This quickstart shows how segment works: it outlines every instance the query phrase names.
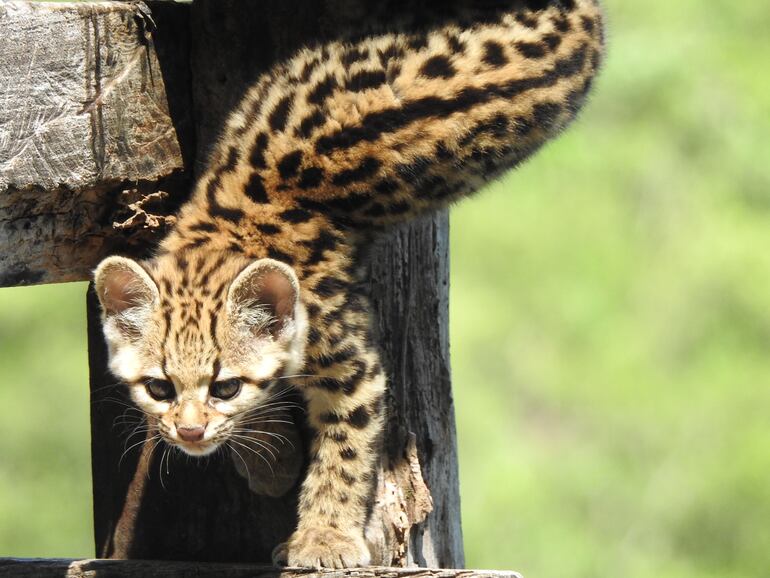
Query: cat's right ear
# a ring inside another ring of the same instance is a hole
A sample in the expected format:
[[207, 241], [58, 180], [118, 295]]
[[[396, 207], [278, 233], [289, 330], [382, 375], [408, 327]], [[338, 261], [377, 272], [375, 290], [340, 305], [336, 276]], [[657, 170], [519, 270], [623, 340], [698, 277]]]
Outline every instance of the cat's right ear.
[[96, 292], [100, 302], [104, 316], [108, 319], [114, 316], [124, 316], [131, 313], [135, 310], [149, 311], [151, 307], [159, 301], [159, 294], [156, 284], [145, 270], [136, 262], [127, 258], [114, 256], [107, 258], [101, 262], [95, 271], [94, 276]]

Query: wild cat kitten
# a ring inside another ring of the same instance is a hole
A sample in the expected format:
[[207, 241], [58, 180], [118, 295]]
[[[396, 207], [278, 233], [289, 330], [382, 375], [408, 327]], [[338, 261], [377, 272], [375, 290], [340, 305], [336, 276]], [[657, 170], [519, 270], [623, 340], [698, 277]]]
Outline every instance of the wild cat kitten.
[[461, 198], [526, 158], [575, 118], [602, 59], [603, 31], [600, 8], [595, 0], [502, 0], [480, 3], [465, 15], [415, 34], [386, 34], [351, 43], [336, 42], [303, 50], [259, 79], [230, 117], [211, 161], [174, 227], [153, 259], [141, 263], [117, 256], [105, 259], [94, 273], [113, 374], [128, 384], [133, 400], [145, 412], [156, 417], [162, 439], [192, 455], [204, 455], [220, 447], [239, 426], [245, 413], [269, 401], [279, 377], [301, 374], [311, 376], [292, 383], [305, 395], [313, 437], [310, 466], [301, 491], [298, 527], [288, 542], [275, 549], [276, 562], [299, 566], [351, 567], [368, 564], [369, 554], [363, 535], [383, 419], [383, 393], [388, 384], [370, 335], [369, 304], [360, 287], [362, 249], [375, 232]]

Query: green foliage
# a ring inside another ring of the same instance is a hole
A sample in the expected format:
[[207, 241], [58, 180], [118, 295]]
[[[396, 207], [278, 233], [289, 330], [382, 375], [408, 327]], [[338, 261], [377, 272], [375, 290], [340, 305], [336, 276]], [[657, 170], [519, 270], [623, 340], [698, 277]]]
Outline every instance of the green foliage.
[[63, 285], [0, 290], [0, 463], [0, 556], [93, 556], [90, 465], [90, 438], [85, 316], [85, 283]]
[[[608, 0], [610, 55], [589, 107], [576, 126], [525, 166], [453, 212], [451, 328], [459, 435], [464, 524], [468, 566], [518, 569], [532, 578], [619, 576], [626, 578], [762, 577], [770, 566], [770, 401], [768, 351], [770, 340], [770, 139], [770, 84], [765, 70], [770, 57], [770, 12], [760, 0], [699, 2], [695, 0], [633, 2]], [[79, 556], [92, 555], [84, 305], [85, 286], [81, 284], [0, 291], [0, 555]]]
[[610, 54], [593, 99], [578, 125], [531, 162], [453, 213], [451, 325], [459, 436], [464, 525], [468, 566], [515, 568], [532, 577], [603, 576], [684, 578], [761, 576], [770, 566], [770, 454], [768, 345], [770, 341], [770, 140], [770, 84], [764, 71], [770, 51], [770, 14], [761, 2], [703, 4], [695, 1], [633, 3], [608, 0]]

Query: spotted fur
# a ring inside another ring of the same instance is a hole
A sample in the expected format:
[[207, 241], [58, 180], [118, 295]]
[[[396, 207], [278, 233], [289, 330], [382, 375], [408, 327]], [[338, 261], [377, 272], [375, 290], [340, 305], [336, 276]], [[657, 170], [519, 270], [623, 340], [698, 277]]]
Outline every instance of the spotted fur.
[[[135, 402], [160, 423], [160, 435], [190, 453], [206, 453], [225, 443], [261, 406], [268, 408], [285, 376], [304, 393], [314, 438], [299, 507], [299, 526], [290, 540], [275, 551], [278, 560], [292, 565], [346, 567], [366, 564], [369, 559], [363, 535], [383, 419], [386, 378], [370, 335], [370, 304], [361, 290], [360, 250], [379, 230], [458, 200], [528, 157], [572, 120], [582, 104], [602, 59], [603, 29], [600, 8], [594, 0], [510, 0], [478, 22], [448, 21], [418, 34], [387, 34], [304, 49], [257, 81], [229, 119], [208, 168], [154, 259], [140, 263], [117, 257], [106, 259], [95, 272], [113, 373], [130, 384]], [[233, 399], [218, 399], [212, 385], [237, 380], [241, 389]], [[150, 392], [164, 383], [173, 385], [169, 399], [154, 399]]]

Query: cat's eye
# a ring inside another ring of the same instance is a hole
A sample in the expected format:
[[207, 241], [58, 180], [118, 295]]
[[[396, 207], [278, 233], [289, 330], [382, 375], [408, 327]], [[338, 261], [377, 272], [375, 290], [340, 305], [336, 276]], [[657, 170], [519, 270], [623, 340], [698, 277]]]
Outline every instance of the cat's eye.
[[209, 392], [211, 396], [219, 399], [226, 400], [233, 398], [239, 393], [243, 382], [237, 378], [232, 378], [227, 380], [217, 381], [211, 384]]
[[168, 401], [174, 399], [176, 395], [175, 389], [172, 383], [166, 380], [153, 378], [146, 378], [144, 381], [145, 388], [150, 396], [157, 401]]

